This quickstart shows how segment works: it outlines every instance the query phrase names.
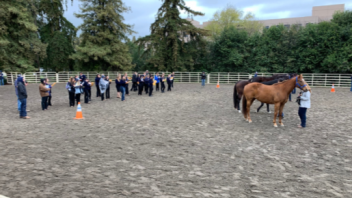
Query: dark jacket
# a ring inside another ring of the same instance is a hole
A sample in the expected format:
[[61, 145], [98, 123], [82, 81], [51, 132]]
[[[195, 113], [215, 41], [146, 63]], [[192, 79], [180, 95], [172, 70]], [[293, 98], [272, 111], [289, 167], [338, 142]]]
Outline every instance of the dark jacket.
[[153, 82], [154, 80], [153, 79], [149, 79], [148, 86], [151, 88], [153, 88]]
[[137, 82], [137, 75], [133, 74], [132, 79], [132, 81], [133, 83]]
[[80, 76], [79, 77], [81, 81], [81, 83], [85, 82], [86, 78], [86, 76], [84, 75]]
[[21, 101], [21, 99], [26, 99], [27, 97], [27, 93], [26, 88], [23, 82], [18, 82], [18, 89], [17, 87], [18, 91], [18, 97]]
[[85, 81], [83, 84], [84, 90], [91, 90], [91, 85], [89, 84], [90, 83]]
[[68, 81], [69, 92], [74, 93], [75, 93], [75, 86], [73, 85], [69, 82]]
[[202, 72], [201, 77], [201, 79], [206, 79], [206, 74], [205, 73], [203, 74]]
[[172, 81], [171, 80], [168, 76], [167, 78], [167, 84], [171, 84]]
[[97, 77], [95, 79], [95, 84], [99, 86], [100, 79], [101, 78]]
[[120, 85], [124, 87], [126, 87], [126, 81], [121, 79], [120, 81]]

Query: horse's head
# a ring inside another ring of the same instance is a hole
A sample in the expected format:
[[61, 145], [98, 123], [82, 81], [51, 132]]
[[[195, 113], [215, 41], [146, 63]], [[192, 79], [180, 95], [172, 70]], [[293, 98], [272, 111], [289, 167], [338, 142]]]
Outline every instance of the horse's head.
[[303, 75], [301, 74], [297, 76], [296, 77], [296, 87], [300, 88], [301, 90], [306, 91], [310, 89], [310, 88], [303, 78]]

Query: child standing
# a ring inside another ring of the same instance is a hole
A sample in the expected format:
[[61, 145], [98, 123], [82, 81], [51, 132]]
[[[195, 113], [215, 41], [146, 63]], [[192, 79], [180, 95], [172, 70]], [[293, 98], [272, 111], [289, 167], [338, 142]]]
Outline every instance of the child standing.
[[117, 98], [121, 98], [120, 94], [121, 90], [121, 82], [120, 84], [121, 80], [121, 76], [119, 73], [115, 81], [117, 93]]
[[50, 89], [47, 87], [46, 86], [46, 79], [41, 79], [41, 84], [39, 86], [39, 91], [42, 98], [41, 104], [43, 112], [45, 110], [47, 110], [48, 104], [48, 98]]
[[153, 96], [152, 95], [153, 89], [153, 81], [154, 83], [153, 77], [150, 76], [149, 81], [149, 97]]
[[161, 92], [164, 93], [165, 87], [165, 83], [164, 85], [165, 77], [163, 72], [160, 80], [161, 84]]
[[156, 73], [155, 77], [154, 78], [155, 82], [156, 80], [156, 91], [159, 91], [159, 87], [160, 79], [159, 73]]
[[172, 83], [171, 79], [171, 75], [168, 75], [167, 80], [168, 87], [167, 91], [171, 91], [171, 83]]
[[125, 101], [125, 97], [126, 85], [128, 82], [126, 82], [126, 78], [127, 77], [123, 76], [121, 82], [120, 80], [121, 88], [121, 95], [122, 93], [121, 101]]
[[91, 96], [91, 82], [90, 84], [89, 79], [85, 79], [85, 82], [83, 83], [84, 95], [84, 102], [88, 104], [90, 104], [90, 102], [89, 102], [91, 99], [90, 100]]

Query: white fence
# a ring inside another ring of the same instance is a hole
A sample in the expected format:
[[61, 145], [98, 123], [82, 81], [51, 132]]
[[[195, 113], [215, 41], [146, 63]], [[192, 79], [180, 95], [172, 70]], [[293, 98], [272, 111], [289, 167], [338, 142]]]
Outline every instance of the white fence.
[[[304, 73], [303, 76], [306, 82], [312, 87], [331, 87], [332, 83], [337, 87], [351, 87], [351, 74], [331, 74], [309, 73]], [[71, 76], [79, 75], [80, 72], [61, 72], [57, 73], [53, 72], [28, 72], [23, 74], [19, 73], [8, 73], [7, 76], [8, 83], [12, 84], [18, 75], [22, 75], [28, 83], [39, 83], [41, 78], [49, 78], [50, 82], [54, 82], [59, 83], [67, 82]], [[208, 73], [206, 83], [209, 84], [213, 84], [218, 82], [221, 84], [234, 84], [240, 80], [247, 80], [253, 77], [253, 74], [245, 73]], [[201, 83], [201, 72], [175, 72], [174, 81], [178, 83]], [[118, 74], [123, 74], [126, 72], [116, 71], [110, 71], [108, 72], [99, 72], [100, 74], [104, 74], [109, 76], [112, 80], [116, 78]], [[89, 79], [94, 82], [97, 72], [82, 72]], [[258, 76], [270, 76], [274, 73], [259, 73]], [[128, 76], [132, 76], [133, 72], [127, 70]], [[155, 76], [156, 72], [149, 72], [151, 74]], [[166, 76], [171, 72], [164, 72]], [[138, 72], [139, 74], [143, 74], [143, 72]], [[158, 72], [160, 74], [163, 72]]]

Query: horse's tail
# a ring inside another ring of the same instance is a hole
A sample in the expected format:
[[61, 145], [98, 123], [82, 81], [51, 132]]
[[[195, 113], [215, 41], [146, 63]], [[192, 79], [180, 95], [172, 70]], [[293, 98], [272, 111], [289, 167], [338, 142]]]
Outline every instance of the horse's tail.
[[234, 108], [237, 109], [239, 108], [237, 108], [238, 104], [237, 106], [238, 101], [237, 96], [238, 98], [237, 93], [237, 88], [236, 90], [237, 82], [234, 87], [233, 99], [234, 103]]
[[247, 114], [247, 101], [246, 96], [247, 95], [243, 94], [242, 108], [242, 112], [245, 117]]

